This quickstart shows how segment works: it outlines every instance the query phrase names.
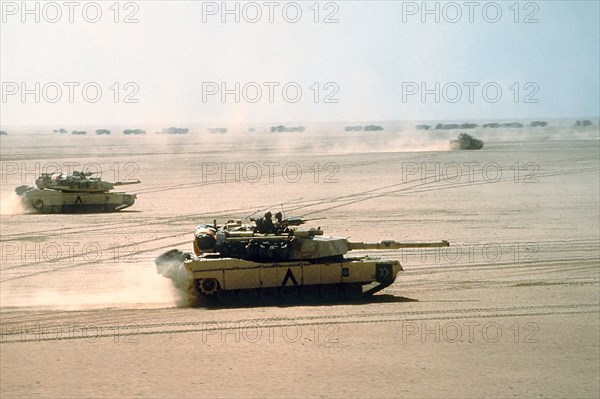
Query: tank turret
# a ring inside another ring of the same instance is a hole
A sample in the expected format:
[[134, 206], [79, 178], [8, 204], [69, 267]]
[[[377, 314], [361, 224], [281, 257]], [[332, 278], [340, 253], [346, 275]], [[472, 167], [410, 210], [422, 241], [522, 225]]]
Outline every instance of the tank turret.
[[401, 268], [399, 261], [384, 261], [366, 256], [344, 257], [348, 252], [356, 250], [393, 250], [407, 248], [429, 248], [450, 246], [448, 241], [406, 243], [389, 240], [371, 243], [350, 241], [346, 238], [325, 236], [320, 228], [299, 228], [307, 221], [301, 218], [283, 218], [279, 212], [273, 222], [271, 213], [267, 212], [264, 218], [254, 220], [254, 224], [244, 224], [240, 221], [231, 220], [221, 226], [216, 223], [198, 225], [194, 233], [194, 255], [173, 249], [155, 259], [158, 272], [174, 281], [179, 288], [187, 284], [201, 297], [215, 297], [225, 304], [233, 302], [236, 297], [244, 302], [256, 300], [260, 297], [271, 299], [276, 296], [290, 301], [301, 297], [309, 300], [318, 295], [327, 300], [338, 298], [338, 294], [350, 299], [355, 299], [372, 294], [392, 284]]
[[36, 187], [24, 186], [17, 187], [15, 191], [21, 198], [26, 207], [45, 213], [94, 212], [109, 212], [121, 210], [132, 205], [136, 198], [136, 194], [117, 193], [110, 192], [114, 187], [142, 183], [138, 180], [127, 182], [112, 182], [104, 181], [97, 177], [93, 177], [93, 173], [75, 171], [71, 174], [55, 173], [43, 173], [35, 179]]
[[42, 173], [36, 180], [36, 184], [39, 189], [50, 189], [65, 192], [98, 193], [108, 192], [118, 186], [142, 183], [138, 180], [129, 182], [112, 182], [104, 181], [96, 177], [92, 177], [93, 172], [82, 172], [74, 171], [73, 174], [53, 173]]
[[[403, 243], [395, 241], [382, 241], [377, 243], [351, 242], [346, 238], [325, 236], [320, 228], [313, 228], [301, 230], [295, 227], [305, 223], [304, 219], [298, 218], [281, 219], [272, 224], [267, 217], [255, 221], [256, 225], [228, 224], [221, 226], [199, 225], [196, 229], [194, 241], [194, 251], [196, 255], [209, 254], [217, 254], [221, 256], [263, 262], [303, 260], [315, 260], [340, 257], [353, 250], [389, 250], [393, 249], [449, 246], [447, 241], [432, 243]], [[261, 233], [261, 229], [267, 229]], [[263, 227], [272, 225], [273, 227]]]

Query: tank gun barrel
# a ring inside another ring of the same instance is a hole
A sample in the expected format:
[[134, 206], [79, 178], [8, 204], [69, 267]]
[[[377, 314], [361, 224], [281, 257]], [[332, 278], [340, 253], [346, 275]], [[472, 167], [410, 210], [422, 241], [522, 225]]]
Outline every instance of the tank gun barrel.
[[139, 184], [142, 182], [139, 180], [134, 180], [136, 181], [119, 182], [112, 183], [114, 187], [115, 186], [131, 185], [134, 184]]
[[390, 240], [386, 240], [374, 243], [360, 242], [349, 242], [349, 250], [380, 250], [391, 249], [414, 248], [424, 248], [447, 247], [449, 246], [449, 242], [445, 240], [438, 242], [422, 242], [406, 243]]

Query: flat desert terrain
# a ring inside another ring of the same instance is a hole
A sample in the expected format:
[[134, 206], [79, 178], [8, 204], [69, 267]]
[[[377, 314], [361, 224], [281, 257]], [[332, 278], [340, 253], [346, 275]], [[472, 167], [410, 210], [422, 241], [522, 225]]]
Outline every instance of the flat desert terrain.
[[[487, 140], [482, 151], [448, 151], [446, 139], [417, 144], [393, 132], [252, 134], [230, 132], [217, 134], [75, 137], [13, 135], [2, 137], [0, 315], [1, 319], [0, 394], [1, 398], [116, 397], [228, 397], [451, 398], [504, 397], [596, 398], [600, 396], [600, 192], [600, 148], [598, 139]], [[404, 270], [394, 284], [363, 303], [214, 308], [180, 306], [170, 281], [155, 273], [154, 258], [171, 247], [191, 251], [195, 225], [264, 213], [267, 209], [315, 219], [307, 224], [324, 229], [326, 235], [348, 237], [357, 241], [450, 241], [450, 248], [394, 251], [360, 251], [359, 255], [401, 260]], [[36, 172], [100, 167], [106, 181], [139, 179], [141, 184], [120, 188], [138, 195], [134, 207], [111, 214], [31, 214], [20, 209], [13, 189], [21, 184], [34, 185]]]

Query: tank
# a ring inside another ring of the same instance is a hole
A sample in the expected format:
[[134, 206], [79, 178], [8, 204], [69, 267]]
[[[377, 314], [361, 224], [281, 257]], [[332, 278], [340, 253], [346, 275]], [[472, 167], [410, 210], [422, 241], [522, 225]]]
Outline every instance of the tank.
[[394, 250], [406, 248], [449, 247], [448, 241], [404, 243], [390, 240], [371, 243], [350, 241], [346, 238], [326, 236], [320, 228], [299, 228], [307, 221], [301, 218], [282, 218], [279, 212], [273, 222], [269, 211], [264, 218], [254, 220], [254, 224], [243, 224], [239, 221], [230, 221], [223, 225], [203, 224], [196, 228], [193, 241], [194, 253], [184, 252], [176, 249], [165, 252], [154, 260], [158, 273], [172, 280], [177, 288], [199, 298], [206, 298], [224, 305], [240, 303], [270, 302], [274, 301], [295, 302], [358, 300], [369, 296], [391, 285], [402, 268], [397, 260], [383, 260], [366, 256], [345, 256], [353, 250]]
[[110, 192], [114, 187], [132, 184], [139, 184], [140, 180], [125, 182], [109, 182], [93, 176], [92, 172], [81, 172], [75, 171], [71, 174], [55, 173], [42, 173], [36, 180], [36, 187], [26, 186], [20, 186], [16, 188], [16, 194], [20, 196], [22, 202], [27, 208], [44, 213], [80, 213], [103, 212], [115, 212], [133, 206], [137, 195], [118, 192]]
[[484, 144], [483, 141], [476, 139], [469, 135], [465, 133], [461, 133], [456, 140], [450, 141], [450, 145], [452, 150], [478, 150], [482, 148]]

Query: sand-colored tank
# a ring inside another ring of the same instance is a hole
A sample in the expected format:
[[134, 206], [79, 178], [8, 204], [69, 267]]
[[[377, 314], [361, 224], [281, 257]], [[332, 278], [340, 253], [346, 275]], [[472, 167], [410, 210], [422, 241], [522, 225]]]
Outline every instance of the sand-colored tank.
[[26, 186], [18, 186], [15, 191], [20, 196], [23, 203], [27, 208], [44, 213], [80, 213], [103, 212], [114, 212], [124, 209], [133, 205], [137, 195], [118, 192], [109, 192], [117, 186], [141, 183], [139, 180], [127, 182], [108, 182], [96, 177], [92, 177], [92, 173], [74, 171], [73, 174], [53, 173], [43, 173], [36, 180], [36, 187]]
[[484, 144], [483, 141], [476, 139], [469, 135], [465, 133], [461, 133], [456, 140], [450, 140], [450, 146], [452, 150], [478, 150], [482, 148]]
[[159, 273], [173, 280], [180, 289], [190, 285], [198, 296], [216, 299], [225, 305], [238, 301], [246, 303], [279, 299], [290, 302], [298, 300], [311, 301], [318, 299], [327, 301], [344, 300], [354, 300], [371, 295], [391, 285], [402, 268], [398, 261], [377, 259], [366, 256], [346, 257], [347, 252], [355, 250], [386, 250], [427, 247], [444, 247], [449, 245], [447, 241], [428, 243], [403, 243], [395, 241], [383, 241], [375, 243], [353, 242], [345, 238], [324, 236], [320, 228], [301, 229], [297, 227], [305, 222], [299, 218], [283, 219], [279, 216], [274, 223], [267, 212], [266, 217], [256, 220], [253, 226], [231, 221], [224, 225], [201, 225], [196, 228], [194, 239], [194, 254], [173, 250], [164, 253], [154, 260]]

